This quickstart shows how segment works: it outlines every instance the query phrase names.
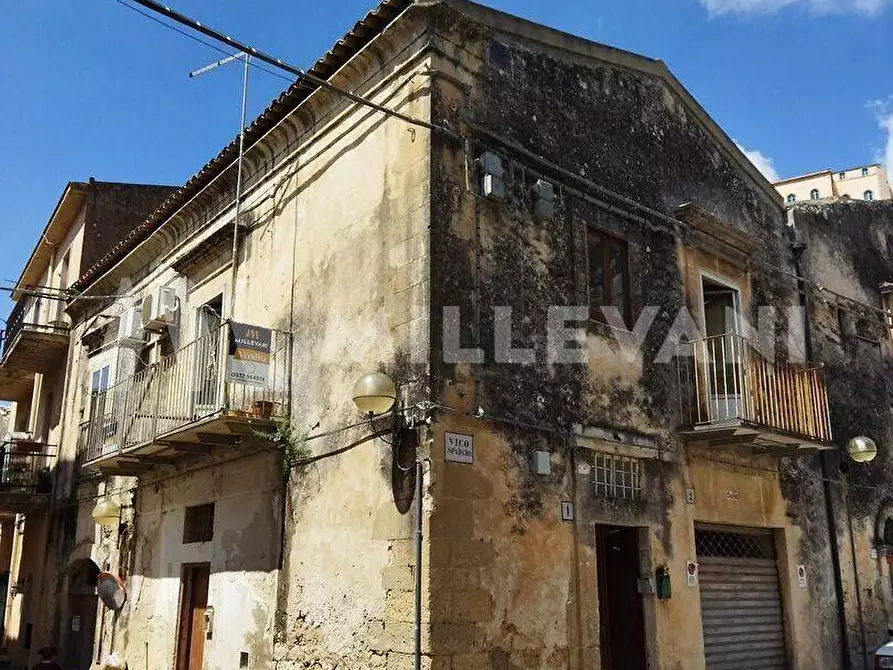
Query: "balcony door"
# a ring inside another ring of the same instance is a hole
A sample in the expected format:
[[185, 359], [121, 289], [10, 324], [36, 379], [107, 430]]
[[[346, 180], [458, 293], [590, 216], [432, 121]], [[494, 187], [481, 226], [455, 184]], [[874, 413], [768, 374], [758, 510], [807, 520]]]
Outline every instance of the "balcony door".
[[703, 319], [706, 338], [704, 342], [704, 356], [708, 393], [708, 415], [711, 421], [736, 419], [741, 416], [743, 376], [742, 357], [742, 340], [740, 336], [740, 294], [738, 288], [702, 274], [701, 279]]
[[219, 396], [220, 364], [220, 338], [222, 331], [222, 322], [223, 296], [220, 295], [199, 307], [197, 314], [197, 330], [194, 348], [194, 411], [196, 418], [207, 416], [218, 410], [221, 400]]

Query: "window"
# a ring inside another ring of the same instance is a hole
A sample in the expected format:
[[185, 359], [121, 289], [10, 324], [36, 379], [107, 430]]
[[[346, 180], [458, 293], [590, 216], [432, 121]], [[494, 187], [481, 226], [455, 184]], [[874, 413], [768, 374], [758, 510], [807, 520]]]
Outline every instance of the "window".
[[193, 400], [196, 406], [204, 413], [218, 406], [220, 401], [219, 377], [218, 354], [222, 321], [221, 314], [223, 310], [223, 296], [219, 295], [200, 307], [197, 314], [197, 331], [196, 350], [199, 363], [196, 367], [196, 375], [193, 391]]
[[867, 167], [862, 167], [861, 170], [861, 176], [868, 176], [869, 174], [869, 168]]
[[847, 334], [849, 329], [849, 321], [848, 314], [839, 306], [835, 304], [833, 311], [837, 320], [837, 326], [838, 332], [842, 335]]
[[820, 196], [819, 191], [818, 189], [812, 189], [810, 193], [810, 199], [813, 200], [818, 200]]
[[592, 455], [594, 492], [597, 497], [628, 499], [640, 499], [642, 492], [643, 469], [641, 460], [634, 458], [604, 453], [596, 452]]
[[796, 202], [796, 195], [792, 193], [788, 195], [786, 199], [788, 203], [792, 203]]
[[625, 241], [590, 228], [587, 235], [589, 270], [588, 282], [590, 318], [604, 322], [603, 306], [613, 306], [619, 311], [625, 323], [629, 323], [629, 303], [627, 245]]
[[101, 368], [96, 370], [92, 373], [91, 386], [91, 393], [94, 395], [108, 390], [110, 366], [106, 365]]
[[872, 201], [873, 199], [873, 192], [870, 190], [866, 190], [863, 195], [863, 199], [866, 201]]
[[183, 538], [183, 544], [199, 543], [209, 541], [213, 538], [213, 534], [215, 507], [215, 503], [210, 503], [196, 506], [185, 507]]

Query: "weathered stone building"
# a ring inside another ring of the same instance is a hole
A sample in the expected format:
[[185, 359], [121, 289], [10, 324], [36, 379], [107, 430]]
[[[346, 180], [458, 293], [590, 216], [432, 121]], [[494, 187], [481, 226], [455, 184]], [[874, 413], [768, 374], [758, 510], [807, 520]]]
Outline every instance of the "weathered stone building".
[[[831, 422], [838, 445], [857, 435], [871, 435], [881, 449], [878, 458], [870, 464], [851, 463], [839, 452], [826, 453], [824, 467], [833, 520], [832, 531], [837, 537], [836, 547], [843, 601], [839, 607], [846, 623], [843, 644], [851, 650], [853, 667], [860, 667], [858, 648], [873, 649], [888, 638], [893, 615], [890, 598], [893, 591], [890, 558], [893, 553], [893, 512], [891, 508], [890, 401], [891, 358], [891, 278], [893, 274], [893, 205], [889, 202], [840, 201], [827, 204], [799, 204], [789, 210], [789, 222], [795, 232], [795, 257], [799, 257], [799, 272], [810, 281], [804, 285], [804, 299], [808, 307], [811, 357], [824, 365], [830, 400]], [[808, 551], [813, 551], [821, 541], [817, 535], [809, 535]]]
[[[888, 343], [879, 283], [889, 280], [888, 210], [878, 202], [786, 211], [779, 195], [662, 64], [459, 0], [385, 0], [313, 67], [312, 74], [405, 116], [397, 117], [304, 81], [291, 87], [246, 131], [242, 219], [234, 222], [237, 143], [227, 147], [129, 234], [80, 273], [66, 306], [71, 326], [56, 483], [41, 604], [49, 619], [40, 634], [70, 648], [88, 639], [91, 660], [118, 651], [132, 668], [411, 668], [418, 622], [424, 666], [434, 669], [557, 668], [841, 667], [883, 639], [891, 600], [885, 537], [889, 451], [840, 475], [839, 446], [857, 434], [889, 446]], [[398, 385], [399, 426], [389, 437], [391, 417], [363, 420], [352, 402], [354, 381], [373, 369], [387, 373]], [[414, 460], [424, 461], [422, 565], [415, 565], [413, 525]], [[96, 604], [95, 584], [100, 570], [121, 578], [127, 599], [117, 612]], [[822, 300], [831, 296], [859, 318], [831, 318]], [[99, 501], [112, 524], [99, 531], [90, 519]], [[832, 330], [853, 321], [855, 339]]]

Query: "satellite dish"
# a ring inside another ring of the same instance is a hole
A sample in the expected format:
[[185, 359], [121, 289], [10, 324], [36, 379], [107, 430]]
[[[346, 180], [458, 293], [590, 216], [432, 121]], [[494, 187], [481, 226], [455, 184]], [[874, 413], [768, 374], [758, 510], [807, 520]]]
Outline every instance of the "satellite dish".
[[117, 575], [107, 572], [101, 572], [97, 578], [97, 589], [99, 597], [106, 607], [114, 611], [119, 611], [123, 606], [126, 600], [126, 592], [123, 582]]

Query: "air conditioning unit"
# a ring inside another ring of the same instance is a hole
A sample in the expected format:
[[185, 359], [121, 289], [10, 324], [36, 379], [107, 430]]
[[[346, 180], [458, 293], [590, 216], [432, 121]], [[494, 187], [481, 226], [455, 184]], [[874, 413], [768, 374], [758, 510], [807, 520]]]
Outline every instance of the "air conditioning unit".
[[118, 338], [118, 343], [123, 346], [142, 346], [145, 342], [146, 336], [146, 332], [143, 328], [142, 321], [142, 307], [138, 306], [134, 306], [124, 310], [119, 319]]
[[144, 297], [141, 308], [141, 321], [143, 329], [150, 332], [161, 332], [176, 323], [176, 318], [178, 302], [174, 287], [162, 287], [155, 292]]

